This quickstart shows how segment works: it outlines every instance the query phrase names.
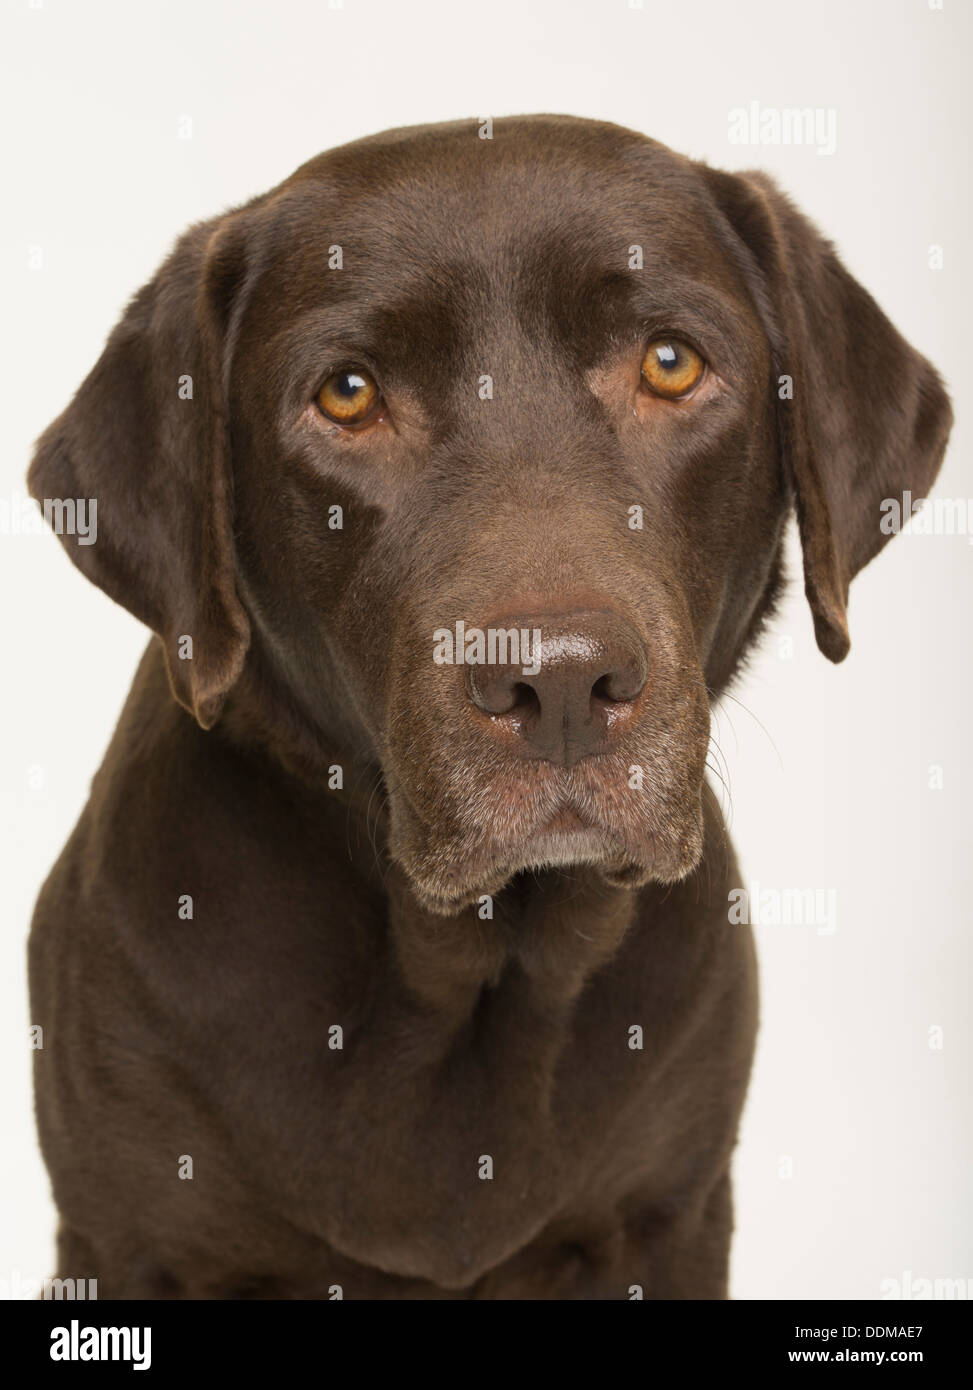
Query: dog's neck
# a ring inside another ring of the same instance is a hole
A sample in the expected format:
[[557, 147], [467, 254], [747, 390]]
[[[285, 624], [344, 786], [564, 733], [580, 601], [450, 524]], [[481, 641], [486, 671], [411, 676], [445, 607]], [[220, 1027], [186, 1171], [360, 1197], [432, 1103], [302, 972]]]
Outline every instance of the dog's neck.
[[457, 1027], [468, 1021], [489, 993], [510, 989], [555, 1013], [571, 1005], [587, 979], [616, 952], [632, 920], [636, 895], [631, 890], [607, 887], [590, 868], [551, 870], [518, 877], [493, 900], [493, 917], [483, 921], [474, 905], [450, 917], [430, 913], [418, 904], [400, 870], [392, 865], [388, 880], [389, 929], [401, 982], [415, 1000]]
[[484, 919], [476, 902], [449, 916], [429, 911], [416, 899], [406, 877], [387, 853], [388, 824], [381, 769], [360, 743], [354, 747], [347, 732], [320, 731], [308, 722], [277, 684], [251, 667], [230, 699], [217, 736], [278, 767], [313, 799], [336, 794], [325, 790], [336, 767], [342, 770], [341, 796], [347, 807], [344, 840], [365, 892], [384, 895], [391, 952], [389, 986], [398, 985], [418, 1007], [437, 1017], [447, 1031], [462, 1028], [494, 993], [515, 994], [542, 1009], [567, 1010], [593, 972], [615, 953], [633, 917], [636, 896], [630, 889], [610, 887], [588, 866], [520, 873], [492, 901], [492, 916]]

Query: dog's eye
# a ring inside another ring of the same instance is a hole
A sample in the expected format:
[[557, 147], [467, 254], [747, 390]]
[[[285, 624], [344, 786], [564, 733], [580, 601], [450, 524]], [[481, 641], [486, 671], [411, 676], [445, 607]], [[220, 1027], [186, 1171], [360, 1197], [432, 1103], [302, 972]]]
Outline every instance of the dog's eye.
[[349, 426], [359, 425], [367, 421], [376, 411], [381, 402], [381, 396], [376, 382], [368, 372], [362, 369], [343, 369], [329, 376], [315, 397], [318, 407], [327, 418], [338, 424]]
[[649, 344], [642, 363], [641, 372], [650, 390], [655, 394], [669, 400], [676, 400], [688, 396], [700, 382], [706, 369], [705, 361], [696, 350], [678, 338], [658, 338]]

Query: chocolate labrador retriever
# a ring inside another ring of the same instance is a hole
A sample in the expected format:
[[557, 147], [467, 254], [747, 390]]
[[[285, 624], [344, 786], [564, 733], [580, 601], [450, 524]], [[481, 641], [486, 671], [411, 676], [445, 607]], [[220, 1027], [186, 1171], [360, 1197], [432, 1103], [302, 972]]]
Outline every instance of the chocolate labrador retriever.
[[97, 505], [97, 538], [61, 535], [74, 563], [154, 632], [86, 809], [41, 894], [30, 945], [39, 1129], [60, 1213], [59, 1274], [97, 1279], [101, 1298], [601, 1299], [725, 1297], [732, 1218], [729, 1170], [754, 1044], [757, 996], [751, 931], [727, 921], [737, 870], [706, 772], [710, 707], [732, 679], [780, 592], [785, 521], [795, 505], [817, 642], [833, 662], [846, 656], [848, 583], [882, 546], [881, 500], [930, 488], [952, 419], [938, 374], [898, 333], [810, 224], [762, 174], [724, 174], [610, 123], [538, 116], [397, 130], [322, 154], [268, 194], [189, 231], [128, 309], [71, 405], [41, 438], [29, 477], [34, 498]]

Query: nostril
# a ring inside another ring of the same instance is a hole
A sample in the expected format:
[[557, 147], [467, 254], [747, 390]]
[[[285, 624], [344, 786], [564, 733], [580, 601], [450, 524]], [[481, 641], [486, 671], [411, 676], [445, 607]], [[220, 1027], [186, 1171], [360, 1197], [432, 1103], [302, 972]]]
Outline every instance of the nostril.
[[487, 667], [474, 667], [470, 670], [469, 689], [473, 703], [482, 711], [492, 716], [502, 716], [517, 714], [525, 717], [538, 715], [540, 711], [540, 701], [538, 695], [527, 682], [516, 680], [510, 672], [494, 673]]
[[591, 691], [591, 697], [596, 700], [604, 702], [612, 702], [614, 698], [609, 692], [610, 674], [599, 678], [594, 684]]
[[593, 699], [606, 703], [632, 702], [640, 694], [645, 684], [644, 673], [634, 668], [622, 669], [609, 672], [601, 676], [592, 686], [591, 695]]
[[524, 682], [519, 682], [514, 685], [512, 693], [514, 701], [507, 713], [515, 712], [522, 714], [530, 714], [539, 715], [541, 706], [538, 694], [531, 686]]
[[540, 722], [542, 710], [540, 697], [532, 687], [524, 682], [515, 682], [509, 689], [509, 696], [502, 709], [495, 709], [490, 712], [496, 717], [503, 718], [511, 729], [525, 735], [529, 734]]

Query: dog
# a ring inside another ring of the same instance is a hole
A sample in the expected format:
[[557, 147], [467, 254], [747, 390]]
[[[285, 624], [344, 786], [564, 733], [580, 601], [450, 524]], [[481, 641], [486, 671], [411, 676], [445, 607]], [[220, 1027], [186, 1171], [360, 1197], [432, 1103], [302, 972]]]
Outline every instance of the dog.
[[530, 116], [402, 128], [315, 157], [273, 191], [189, 231], [130, 305], [71, 404], [40, 438], [28, 477], [33, 497], [97, 503], [97, 543], [60, 536], [76, 566], [153, 632], [85, 811], [38, 898], [29, 951], [39, 1134], [59, 1213], [59, 1275], [97, 1277], [100, 1298], [433, 1299], [716, 1299], [728, 1297], [732, 1157], [754, 1049], [758, 997], [751, 930], [728, 922], [727, 899], [741, 880], [706, 770], [710, 709], [732, 682], [782, 591], [784, 530], [796, 510], [816, 643], [831, 662], [847, 655], [849, 581], [882, 548], [881, 499], [931, 487], [950, 433], [951, 406], [938, 374], [900, 335], [820, 234], [765, 174], [721, 172], [616, 125], [572, 117]]

